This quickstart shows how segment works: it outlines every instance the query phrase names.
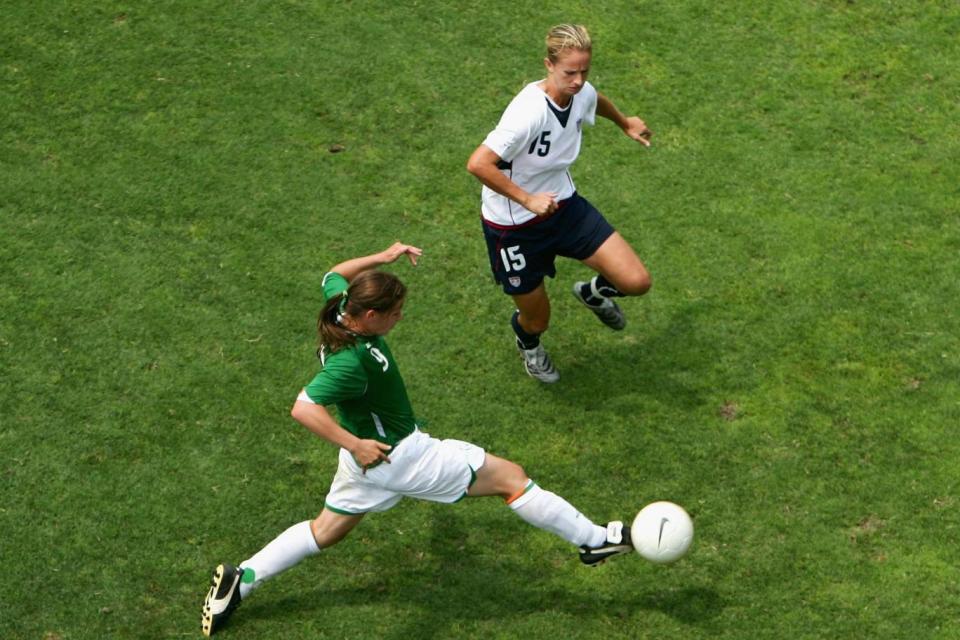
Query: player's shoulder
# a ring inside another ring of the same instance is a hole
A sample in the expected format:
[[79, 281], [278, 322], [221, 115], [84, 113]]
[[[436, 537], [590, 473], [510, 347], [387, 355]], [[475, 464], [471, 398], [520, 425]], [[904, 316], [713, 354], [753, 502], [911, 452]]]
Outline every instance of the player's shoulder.
[[546, 112], [546, 108], [545, 95], [539, 87], [537, 82], [531, 82], [526, 85], [512, 100], [506, 109], [506, 113], [523, 114], [530, 116], [537, 116]]
[[580, 106], [584, 108], [589, 108], [596, 104], [598, 94], [596, 89], [590, 82], [585, 82], [584, 85], [578, 93], [574, 101], [575, 104], [579, 103]]
[[540, 86], [542, 80], [527, 82], [518, 94], [518, 96], [541, 98], [545, 95], [542, 88]]
[[347, 352], [350, 354], [343, 357], [358, 361], [363, 361], [372, 356], [376, 359], [376, 354], [389, 351], [382, 336], [362, 336], [357, 338], [355, 343], [341, 350], [341, 352]]
[[540, 110], [544, 102], [545, 94], [539, 85], [539, 81], [527, 83], [515, 97], [513, 101], [519, 104], [536, 106]]
[[322, 361], [323, 368], [332, 371], [348, 371], [352, 369], [361, 370], [363, 367], [362, 360], [366, 347], [359, 342], [352, 345], [344, 346], [332, 352], [325, 352]]
[[390, 351], [383, 336], [373, 336], [366, 340], [362, 346], [365, 353], [371, 355], [375, 360], [380, 361], [382, 356], [380, 354], [390, 354]]

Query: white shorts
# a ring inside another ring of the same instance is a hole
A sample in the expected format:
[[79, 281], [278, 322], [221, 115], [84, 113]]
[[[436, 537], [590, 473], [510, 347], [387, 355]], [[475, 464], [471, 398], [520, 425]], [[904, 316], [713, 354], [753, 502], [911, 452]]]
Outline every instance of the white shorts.
[[390, 463], [382, 463], [367, 470], [366, 474], [346, 449], [340, 449], [338, 469], [325, 500], [325, 508], [338, 513], [350, 515], [389, 510], [405, 496], [444, 503], [453, 503], [464, 497], [485, 459], [484, 449], [470, 443], [454, 439], [439, 440], [418, 429], [398, 443], [389, 454]]

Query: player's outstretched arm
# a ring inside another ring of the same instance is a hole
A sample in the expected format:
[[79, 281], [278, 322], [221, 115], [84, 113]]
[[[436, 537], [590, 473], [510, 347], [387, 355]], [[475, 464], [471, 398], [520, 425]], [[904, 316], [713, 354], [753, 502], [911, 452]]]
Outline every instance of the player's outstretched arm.
[[332, 267], [330, 271], [337, 273], [349, 281], [363, 271], [394, 262], [401, 256], [406, 255], [410, 261], [412, 265], [416, 266], [417, 260], [422, 254], [422, 249], [417, 247], [399, 242], [395, 242], [388, 248], [378, 253], [351, 259], [340, 263]]
[[291, 410], [291, 414], [294, 419], [316, 435], [350, 452], [358, 463], [364, 468], [377, 462], [390, 462], [387, 453], [392, 448], [388, 445], [374, 440], [358, 438], [339, 425], [324, 406], [298, 399]]
[[624, 116], [607, 97], [598, 92], [597, 95], [597, 114], [614, 122], [629, 137], [639, 142], [648, 148], [651, 144], [650, 139], [653, 134], [647, 127], [644, 121], [638, 117], [634, 116]]

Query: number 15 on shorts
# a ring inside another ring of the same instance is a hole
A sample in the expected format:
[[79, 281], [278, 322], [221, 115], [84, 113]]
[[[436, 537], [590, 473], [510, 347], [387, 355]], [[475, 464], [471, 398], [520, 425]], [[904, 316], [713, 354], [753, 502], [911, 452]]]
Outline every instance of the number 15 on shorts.
[[503, 265], [506, 272], [523, 270], [526, 265], [526, 261], [524, 256], [519, 250], [519, 245], [499, 249]]

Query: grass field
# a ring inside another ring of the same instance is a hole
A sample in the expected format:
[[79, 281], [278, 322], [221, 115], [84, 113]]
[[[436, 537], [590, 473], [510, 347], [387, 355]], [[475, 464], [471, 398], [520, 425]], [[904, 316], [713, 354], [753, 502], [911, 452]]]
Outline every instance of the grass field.
[[[322, 271], [341, 259], [379, 250], [397, 238], [425, 248], [421, 267], [391, 266], [411, 288], [405, 319], [390, 337], [416, 409], [435, 435], [465, 439], [522, 463], [533, 478], [599, 521], [629, 517], [654, 498], [683, 503], [694, 517], [698, 536], [691, 554], [673, 567], [655, 567], [636, 556], [586, 571], [565, 542], [527, 526], [495, 499], [468, 501], [449, 507], [413, 502], [366, 520], [348, 540], [265, 585], [236, 613], [223, 638], [960, 638], [960, 312], [960, 5], [952, 1], [572, 2], [544, 9], [542, 3], [100, 2], [6, 2], [0, 33], [0, 637], [42, 639], [200, 637], [199, 609], [212, 566], [248, 557], [282, 530], [317, 513], [336, 464], [336, 451], [290, 420], [288, 408], [316, 369], [314, 328]], [[624, 111], [642, 116], [656, 135], [645, 151], [605, 121], [585, 133], [585, 148], [573, 172], [579, 188], [633, 244], [655, 277], [650, 295], [624, 303], [631, 322], [623, 333], [608, 332], [566, 292], [587, 268], [567, 260], [553, 282], [554, 323], [544, 340], [564, 378], [547, 388], [524, 376], [507, 324], [511, 304], [490, 282], [478, 216], [479, 186], [463, 166], [520, 86], [541, 76], [542, 38], [551, 23], [585, 22], [596, 40], [591, 81]]]

